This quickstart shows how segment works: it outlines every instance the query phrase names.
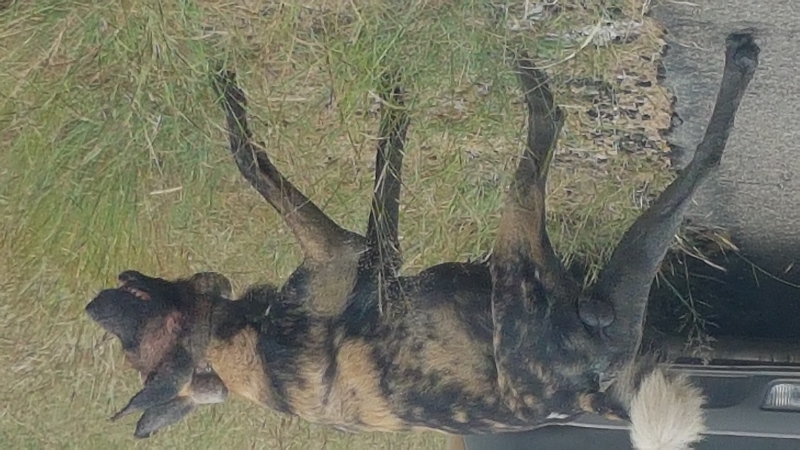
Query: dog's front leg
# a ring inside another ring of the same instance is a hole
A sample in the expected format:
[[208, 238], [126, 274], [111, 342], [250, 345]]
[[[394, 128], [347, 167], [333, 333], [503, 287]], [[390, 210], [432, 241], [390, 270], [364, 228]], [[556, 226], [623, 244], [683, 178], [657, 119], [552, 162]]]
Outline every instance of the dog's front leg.
[[320, 316], [333, 317], [343, 312], [356, 281], [358, 262], [365, 248], [364, 237], [341, 227], [326, 215], [284, 177], [272, 163], [264, 150], [253, 141], [246, 117], [246, 97], [237, 84], [233, 72], [219, 71], [214, 74], [214, 88], [221, 97], [226, 116], [231, 152], [241, 173], [260, 194], [278, 211], [297, 239], [304, 256], [303, 265], [307, 276], [298, 278], [303, 286], [298, 290], [303, 292], [304, 299], [310, 311]]
[[326, 215], [278, 171], [262, 148], [253, 141], [252, 133], [249, 127], [245, 108], [247, 103], [245, 95], [236, 82], [234, 73], [220, 70], [214, 74], [214, 88], [221, 99], [225, 111], [230, 144], [230, 150], [241, 173], [251, 184], [279, 213], [288, 225], [298, 241], [307, 261], [324, 262], [340, 259], [343, 248], [353, 246], [352, 241], [361, 240], [359, 236], [344, 229]]
[[376, 163], [373, 196], [366, 234], [367, 250], [361, 259], [360, 268], [377, 276], [378, 305], [381, 311], [386, 310], [388, 299], [399, 295], [397, 283], [402, 262], [402, 258], [398, 234], [402, 163], [404, 155], [404, 147], [409, 121], [405, 107], [399, 72], [388, 72], [384, 75], [380, 94], [382, 102], [382, 115], [376, 154]]

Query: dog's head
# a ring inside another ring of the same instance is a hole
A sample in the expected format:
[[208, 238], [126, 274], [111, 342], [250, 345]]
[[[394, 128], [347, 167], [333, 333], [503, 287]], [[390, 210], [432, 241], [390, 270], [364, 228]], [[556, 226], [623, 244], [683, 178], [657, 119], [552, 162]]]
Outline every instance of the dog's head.
[[211, 336], [211, 324], [213, 309], [219, 299], [230, 298], [232, 285], [223, 275], [211, 272], [198, 273], [187, 279], [172, 281], [147, 276], [135, 271], [126, 271], [119, 275], [117, 288], [101, 291], [86, 307], [87, 314], [97, 323], [120, 340], [127, 361], [143, 378], [144, 386], [112, 420], [139, 410], [145, 411], [137, 425], [135, 435], [138, 439], [148, 437], [160, 429], [182, 419], [199, 404], [223, 402], [227, 396], [227, 388], [204, 360]]

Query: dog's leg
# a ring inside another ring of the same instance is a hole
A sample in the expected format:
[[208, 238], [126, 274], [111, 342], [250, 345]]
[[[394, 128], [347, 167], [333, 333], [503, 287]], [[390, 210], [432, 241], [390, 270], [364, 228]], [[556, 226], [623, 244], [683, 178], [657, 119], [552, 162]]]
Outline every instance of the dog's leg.
[[[519, 415], [528, 416], [523, 410], [536, 410], [539, 403], [555, 380], [547, 380], [539, 363], [544, 363], [542, 352], [549, 352], [546, 341], [553, 327], [548, 325], [552, 318], [552, 307], [565, 298], [578, 299], [580, 287], [570, 278], [552, 247], [546, 228], [545, 193], [547, 172], [564, 119], [561, 109], [555, 105], [544, 73], [533, 68], [529, 61], [523, 60], [518, 63], [518, 77], [524, 91], [528, 114], [528, 130], [526, 147], [514, 175], [502, 214], [500, 227], [492, 253], [491, 266], [493, 281], [492, 304], [495, 356], [500, 386], [506, 401]], [[576, 309], [571, 309], [571, 315], [577, 323]]]
[[245, 108], [247, 102], [244, 93], [237, 85], [234, 72], [220, 71], [214, 74], [214, 88], [221, 97], [226, 115], [231, 151], [241, 173], [253, 186], [280, 214], [288, 225], [299, 242], [306, 260], [314, 262], [327, 262], [342, 257], [342, 248], [352, 246], [353, 241], [360, 239], [357, 235], [342, 228], [326, 215], [283, 176], [272, 163], [264, 150], [254, 142], [247, 121]]
[[377, 150], [373, 198], [366, 232], [367, 250], [361, 261], [362, 270], [374, 271], [378, 277], [379, 306], [383, 307], [383, 297], [390, 294], [399, 274], [402, 258], [398, 236], [399, 214], [399, 202], [401, 186], [401, 173], [404, 154], [404, 145], [409, 122], [405, 109], [402, 89], [399, 85], [399, 72], [385, 74], [381, 91], [382, 107], [382, 115]]
[[519, 253], [532, 260], [537, 270], [537, 277], [547, 290], [557, 290], [568, 276], [552, 246], [546, 228], [545, 194], [547, 174], [558, 136], [564, 121], [563, 111], [554, 104], [553, 97], [547, 85], [546, 74], [533, 68], [531, 61], [521, 60], [518, 64], [518, 78], [524, 92], [528, 113], [528, 130], [526, 148], [520, 160], [512, 181], [502, 215], [500, 228], [493, 251], [495, 261], [511, 257], [520, 257]]
[[639, 217], [625, 233], [593, 289], [592, 298], [609, 300], [613, 305], [616, 315], [614, 322], [604, 331], [616, 353], [616, 364], [624, 364], [632, 358], [640, 345], [643, 324], [650, 287], [662, 260], [681, 224], [685, 213], [697, 188], [719, 164], [741, 100], [758, 64], [759, 49], [750, 34], [733, 34], [728, 37], [723, 77], [711, 118], [702, 141], [698, 146], [691, 162], [665, 190], [647, 211]]

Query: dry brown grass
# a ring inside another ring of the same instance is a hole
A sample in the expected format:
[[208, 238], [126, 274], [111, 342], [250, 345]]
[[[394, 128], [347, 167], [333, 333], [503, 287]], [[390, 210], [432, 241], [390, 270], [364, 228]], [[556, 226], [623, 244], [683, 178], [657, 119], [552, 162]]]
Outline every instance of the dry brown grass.
[[[550, 64], [556, 96], [569, 115], [550, 183], [551, 233], [566, 259], [588, 260], [595, 268], [647, 200], [667, 182], [664, 144], [657, 133], [669, 123], [669, 97], [655, 82], [655, 65], [662, 43], [655, 25], [642, 17], [638, 0], [588, 2], [561, 0], [558, 11], [544, 10], [535, 22], [520, 20], [523, 1], [510, 1], [507, 11], [488, 1], [420, 0], [389, 9], [396, 1], [142, 1], [114, 2], [17, 2], [0, 12], [0, 310], [0, 440], [5, 448], [436, 448], [444, 442], [436, 435], [349, 435], [281, 417], [236, 400], [204, 410], [149, 441], [134, 443], [132, 421], [110, 424], [106, 419], [136, 391], [139, 380], [123, 368], [119, 348], [81, 313], [86, 302], [122, 270], [131, 268], [168, 277], [213, 269], [227, 274], [238, 288], [262, 280], [282, 281], [299, 261], [294, 242], [274, 212], [241, 180], [225, 149], [221, 113], [214, 104], [207, 77], [209, 61], [223, 61], [236, 70], [251, 99], [255, 128], [281, 169], [332, 216], [351, 229], [364, 230], [376, 125], [370, 93], [384, 64], [403, 66], [413, 100], [401, 223], [407, 272], [435, 263], [481, 256], [490, 249], [507, 176], [522, 147], [523, 107], [503, 49], [507, 44], [522, 45], [542, 64]], [[586, 36], [569, 36], [574, 29], [593, 28], [603, 14], [632, 21], [638, 40], [598, 47], [591, 44], [574, 54]], [[627, 143], [634, 132], [649, 142], [647, 148]], [[534, 26], [521, 32], [508, 29], [522, 23]]]

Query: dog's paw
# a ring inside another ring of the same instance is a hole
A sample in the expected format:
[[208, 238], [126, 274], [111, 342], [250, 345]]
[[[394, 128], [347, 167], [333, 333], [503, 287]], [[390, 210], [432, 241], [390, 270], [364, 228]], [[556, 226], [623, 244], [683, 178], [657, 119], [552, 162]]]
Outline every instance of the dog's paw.
[[756, 43], [753, 34], [749, 33], [731, 33], [726, 40], [727, 52], [729, 56], [729, 61], [743, 73], [753, 73], [756, 69], [758, 65], [758, 57], [761, 50]]

